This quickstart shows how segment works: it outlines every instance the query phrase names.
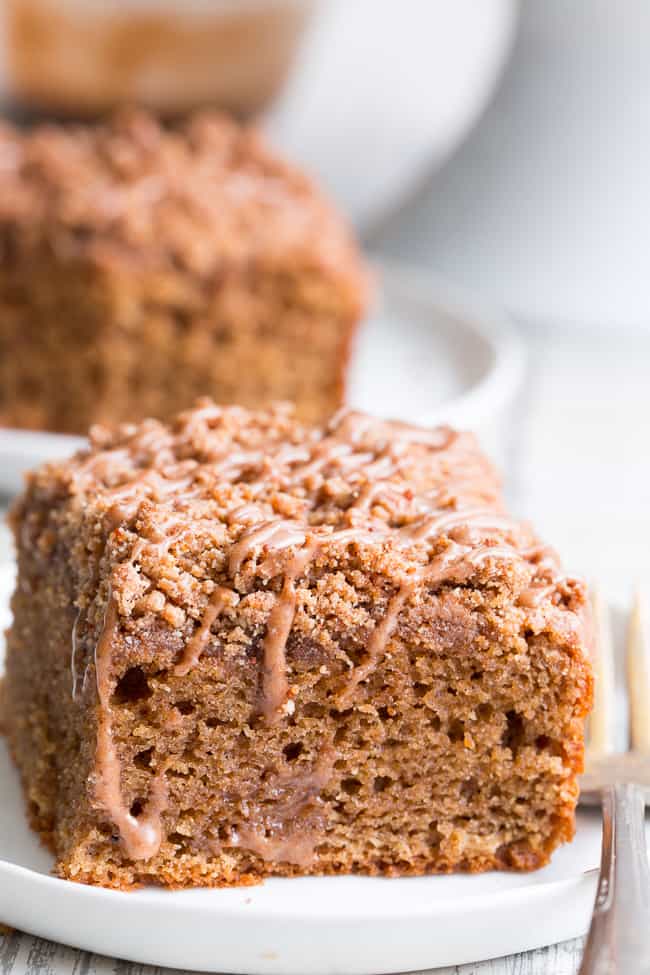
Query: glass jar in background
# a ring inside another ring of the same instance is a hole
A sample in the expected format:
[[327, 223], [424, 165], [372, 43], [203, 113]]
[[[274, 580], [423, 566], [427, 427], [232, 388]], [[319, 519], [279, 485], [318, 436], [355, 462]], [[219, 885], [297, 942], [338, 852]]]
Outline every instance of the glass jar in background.
[[35, 112], [75, 117], [97, 115], [123, 102], [137, 102], [163, 114], [174, 115], [202, 105], [213, 105], [243, 116], [253, 115], [269, 103], [282, 86], [315, 0], [112, 0], [5, 0], [6, 26], [6, 74], [9, 97], [19, 105]]

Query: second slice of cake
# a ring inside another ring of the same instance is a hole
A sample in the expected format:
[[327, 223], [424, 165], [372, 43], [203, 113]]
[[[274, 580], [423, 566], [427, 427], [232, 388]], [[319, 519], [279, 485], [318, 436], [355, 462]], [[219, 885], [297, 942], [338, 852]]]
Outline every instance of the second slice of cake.
[[427, 431], [348, 412], [335, 416], [325, 428], [300, 426], [282, 407], [257, 413], [205, 403], [167, 425], [157, 422], [94, 432], [90, 450], [34, 473], [12, 516], [20, 558], [5, 685], [9, 741], [24, 781], [32, 821], [55, 849], [61, 877], [120, 888], [150, 881], [175, 886], [250, 883], [270, 874], [361, 872], [392, 875], [542, 866], [558, 844], [571, 838], [592, 677], [587, 655], [584, 586], [562, 573], [552, 552], [504, 510], [496, 476], [470, 436], [442, 428]]
[[292, 400], [304, 420], [321, 420], [341, 405], [352, 336], [365, 306], [366, 278], [361, 258], [342, 217], [301, 172], [273, 154], [256, 133], [214, 113], [197, 114], [177, 127], [163, 126], [145, 112], [124, 111], [107, 123], [70, 126], [44, 124], [26, 132], [2, 123], [0, 133], [0, 425], [83, 434], [92, 423], [170, 417], [203, 395], [258, 408], [275, 399]]

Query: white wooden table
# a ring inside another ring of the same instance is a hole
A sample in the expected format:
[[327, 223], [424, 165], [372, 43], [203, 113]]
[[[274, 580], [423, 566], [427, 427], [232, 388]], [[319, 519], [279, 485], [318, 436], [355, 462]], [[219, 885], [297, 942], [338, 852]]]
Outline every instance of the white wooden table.
[[[512, 505], [522, 514], [533, 519], [541, 532], [561, 550], [568, 567], [601, 582], [612, 600], [625, 602], [635, 581], [650, 574], [650, 333], [578, 332], [561, 328], [540, 330], [522, 326], [530, 351], [530, 379], [513, 418], [508, 482]], [[1, 932], [0, 937], [0, 975], [153, 975], [161, 970], [92, 955], [13, 932]], [[521, 955], [437, 971], [439, 975], [575, 975], [580, 963], [581, 941], [574, 941]], [[7, 545], [6, 537], [0, 541], [0, 557]]]
[[[4, 975], [174, 975], [168, 970], [92, 955], [14, 932], [9, 934], [0, 934], [0, 972]], [[474, 965], [467, 965], [436, 970], [435, 975], [574, 975], [579, 964], [581, 944], [575, 940], [545, 950]]]

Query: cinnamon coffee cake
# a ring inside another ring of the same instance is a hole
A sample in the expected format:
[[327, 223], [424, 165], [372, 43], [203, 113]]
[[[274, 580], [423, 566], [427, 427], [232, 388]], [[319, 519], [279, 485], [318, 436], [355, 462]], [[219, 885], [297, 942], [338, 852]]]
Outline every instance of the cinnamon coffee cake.
[[32, 473], [11, 517], [20, 561], [8, 642], [5, 721], [12, 751], [22, 775], [32, 823], [56, 853], [59, 876], [119, 888], [150, 882], [175, 886], [250, 884], [268, 875], [351, 873], [395, 875], [540, 867], [560, 842], [571, 840], [591, 688], [584, 584], [562, 573], [554, 553], [504, 510], [498, 479], [471, 436], [442, 427], [427, 430], [340, 411], [324, 426], [302, 426], [287, 407], [252, 412], [205, 401], [167, 425], [158, 421], [93, 430], [89, 449]]
[[322, 420], [341, 404], [351, 339], [365, 303], [366, 277], [358, 251], [342, 219], [302, 173], [275, 157], [253, 131], [212, 113], [198, 114], [177, 128], [164, 127], [147, 114], [126, 110], [109, 123], [71, 126], [40, 126], [27, 133], [2, 122], [0, 133], [0, 425], [84, 434], [90, 423], [171, 416], [203, 395], [248, 406], [263, 406], [275, 398], [294, 400], [303, 419]]

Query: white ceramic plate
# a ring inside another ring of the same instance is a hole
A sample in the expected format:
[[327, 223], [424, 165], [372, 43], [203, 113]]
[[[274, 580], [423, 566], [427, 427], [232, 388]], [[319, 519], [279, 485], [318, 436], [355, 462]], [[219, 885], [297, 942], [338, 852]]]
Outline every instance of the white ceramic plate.
[[[0, 739], [0, 920], [23, 931], [86, 950], [143, 963], [197, 970], [269, 975], [379, 975], [475, 961], [543, 946], [585, 933], [594, 897], [600, 842], [600, 816], [581, 811], [575, 841], [557, 852], [550, 866], [535, 873], [388, 879], [347, 877], [270, 880], [258, 887], [223, 890], [166, 891], [150, 888], [124, 893], [85, 886], [51, 877], [52, 860], [28, 828], [17, 775], [10, 762], [4, 739]], [[0, 571], [0, 624], [8, 623], [7, 600], [14, 569], [6, 564]]]
[[[522, 379], [524, 360], [522, 345], [512, 324], [483, 308], [475, 308], [456, 298], [433, 279], [385, 265], [377, 271], [382, 284], [376, 310], [362, 326], [351, 363], [348, 397], [352, 405], [377, 415], [428, 424], [444, 421], [479, 432], [488, 450], [500, 461], [502, 423]], [[0, 493], [12, 494], [20, 489], [23, 472], [47, 460], [65, 457], [84, 442], [82, 438], [0, 428]]]
[[288, 156], [311, 170], [362, 231], [370, 231], [386, 218], [431, 168], [440, 165], [476, 121], [490, 97], [510, 49], [517, 21], [519, 0], [411, 0], [407, 3], [390, 0], [322, 0], [293, 74], [280, 99], [263, 123], [271, 140]]

